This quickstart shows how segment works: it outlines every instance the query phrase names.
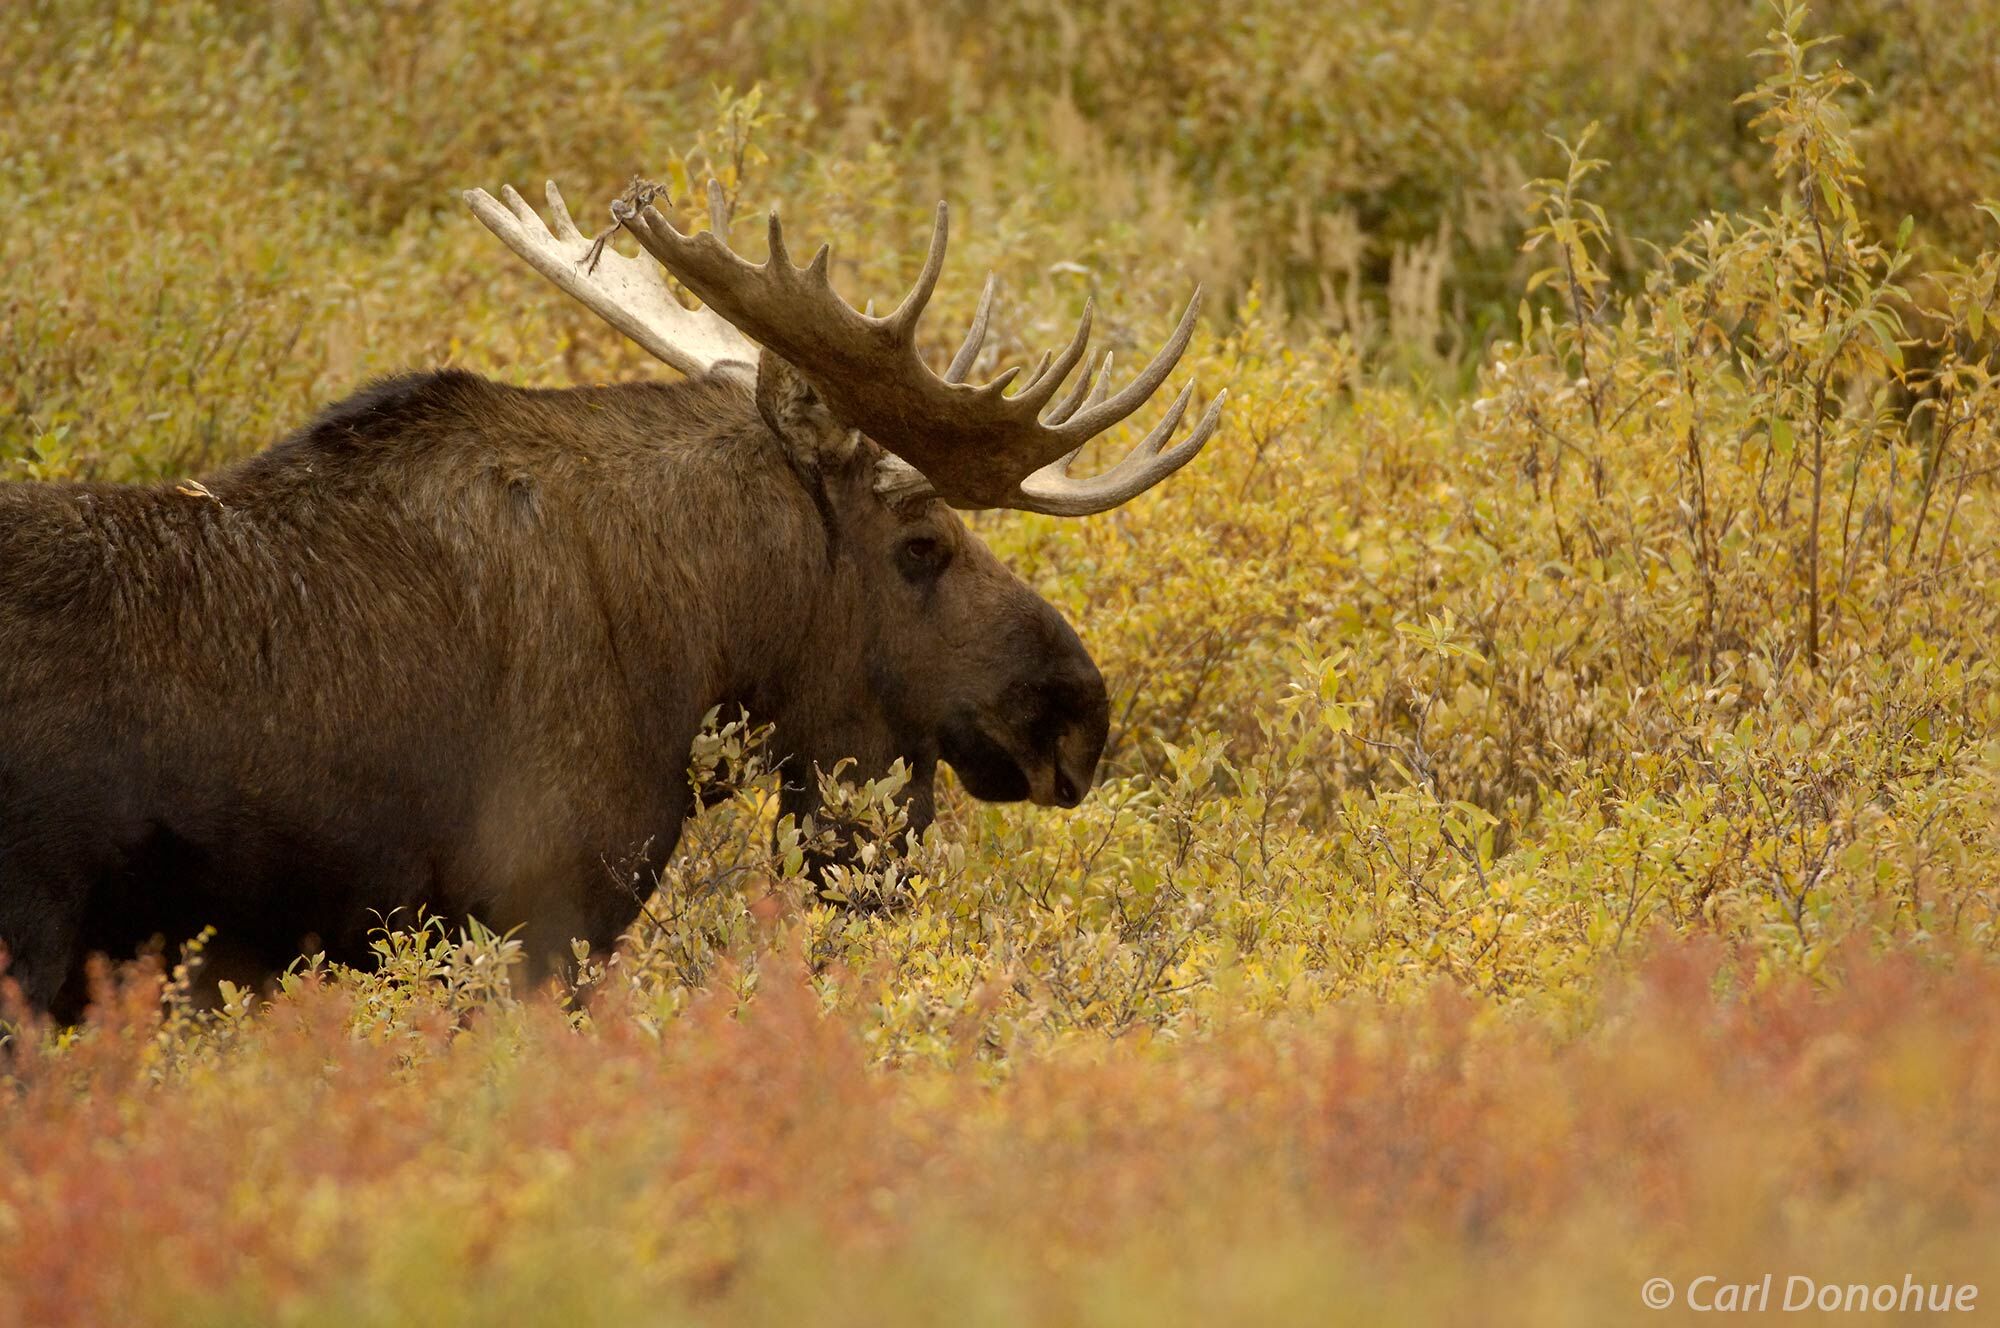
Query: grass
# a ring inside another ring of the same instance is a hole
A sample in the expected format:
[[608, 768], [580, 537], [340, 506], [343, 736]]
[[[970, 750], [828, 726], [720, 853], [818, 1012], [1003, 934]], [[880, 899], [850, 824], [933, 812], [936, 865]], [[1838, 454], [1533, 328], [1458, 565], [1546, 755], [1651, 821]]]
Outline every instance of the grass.
[[1087, 1322], [1277, 1318], [1532, 1322], [1632, 1318], [1646, 1277], [1974, 1284], [1994, 1264], [1995, 968], [2000, 780], [1992, 304], [1991, 18], [1979, 4], [1752, 11], [1742, 6], [1316, 7], [1265, 0], [1241, 8], [840, 5], [793, 11], [465, 1], [401, 6], [17, 4], [0, 19], [0, 472], [13, 479], [179, 476], [255, 449], [376, 373], [448, 363], [539, 385], [665, 372], [506, 257], [456, 206], [458, 188], [560, 177], [572, 202], [612, 196], [635, 169], [677, 184], [713, 170], [739, 200], [739, 244], [772, 200], [801, 234], [835, 240], [840, 289], [856, 301], [908, 282], [935, 197], [954, 202], [954, 261], [934, 319], [954, 326], [991, 268], [1008, 291], [995, 335], [1010, 358], [1055, 341], [1095, 289], [1120, 341], [1155, 343], [1195, 278], [1224, 295], [1188, 356], [1196, 380], [1232, 391], [1225, 433], [1173, 484], [1103, 519], [979, 516], [980, 533], [1079, 626], [1115, 690], [1108, 781], [1074, 814], [981, 806], [950, 790], [927, 842], [848, 887], [893, 907], [857, 912], [810, 899], [771, 831], [773, 797], [750, 731], [718, 732], [705, 761], [719, 786], [586, 1011], [506, 983], [504, 938], [406, 933], [365, 973], [306, 963], [274, 1004], [201, 1011], [156, 975], [108, 975], [93, 1023], [17, 1036], [0, 1148], [0, 1316], [26, 1322], [922, 1319]]

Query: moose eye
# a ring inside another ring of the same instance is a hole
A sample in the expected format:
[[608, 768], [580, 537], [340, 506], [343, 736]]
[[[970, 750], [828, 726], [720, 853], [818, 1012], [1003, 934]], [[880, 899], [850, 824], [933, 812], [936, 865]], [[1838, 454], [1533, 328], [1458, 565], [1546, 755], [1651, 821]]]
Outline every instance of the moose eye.
[[934, 579], [949, 565], [952, 555], [950, 548], [941, 540], [925, 536], [916, 536], [903, 541], [897, 549], [896, 558], [899, 571], [908, 582], [919, 583]]

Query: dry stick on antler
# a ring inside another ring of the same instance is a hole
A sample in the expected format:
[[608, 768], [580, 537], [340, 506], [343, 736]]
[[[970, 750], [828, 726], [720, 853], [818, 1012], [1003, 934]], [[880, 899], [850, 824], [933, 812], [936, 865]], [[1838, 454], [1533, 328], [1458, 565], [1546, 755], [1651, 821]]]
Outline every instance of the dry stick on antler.
[[[622, 195], [610, 204], [613, 222], [591, 239], [591, 246], [584, 263], [586, 272], [594, 272], [606, 245], [624, 224], [625, 219], [641, 207], [649, 205], [659, 198], [666, 197], [671, 203], [671, 192], [667, 187], [635, 174]], [[566, 211], [552, 181], [544, 184], [554, 206], [566, 217]], [[712, 212], [712, 223], [718, 229], [727, 230], [718, 210]]]
[[[1006, 392], [1021, 370], [1012, 367], [981, 386], [964, 383], [990, 324], [995, 282], [989, 278], [967, 336], [942, 378], [930, 370], [916, 349], [917, 324], [941, 274], [947, 239], [947, 208], [939, 203], [930, 249], [915, 287], [894, 311], [881, 317], [855, 310], [831, 289], [827, 245], [803, 268], [791, 262], [777, 215], [769, 216], [769, 259], [754, 265], [729, 250], [722, 225], [692, 236], [682, 233], [649, 203], [614, 205], [613, 215], [663, 267], [707, 307], [689, 311], [655, 271], [604, 247], [593, 270], [579, 264], [593, 246], [575, 230], [552, 182], [547, 188], [557, 227], [553, 235], [510, 189], [505, 209], [479, 189], [465, 197], [481, 220], [533, 266], [666, 362], [694, 374], [726, 361], [755, 362], [757, 344], [786, 360], [814, 386], [835, 418], [867, 435], [889, 453], [876, 482], [885, 497], [901, 500], [934, 493], [959, 508], [1005, 507], [1060, 515], [1085, 515], [1116, 507], [1161, 481], [1192, 459], [1216, 430], [1226, 393], [1219, 393], [1188, 436], [1169, 448], [1193, 395], [1192, 384], [1180, 393], [1158, 425], [1118, 464], [1089, 480], [1071, 477], [1068, 466], [1086, 442], [1132, 415], [1162, 386], [1191, 340], [1201, 299], [1198, 288], [1167, 344], [1128, 386], [1112, 394], [1108, 353], [1057, 400], [1057, 394], [1085, 357], [1093, 311], [1088, 302], [1075, 334], [1060, 354], [1045, 354], [1017, 393]], [[721, 187], [709, 182], [711, 212], [720, 216]]]

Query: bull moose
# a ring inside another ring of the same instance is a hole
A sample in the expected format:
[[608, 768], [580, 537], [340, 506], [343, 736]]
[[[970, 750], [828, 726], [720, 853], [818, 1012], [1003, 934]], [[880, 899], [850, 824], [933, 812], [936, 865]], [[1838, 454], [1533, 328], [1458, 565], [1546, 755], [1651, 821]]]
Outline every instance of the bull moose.
[[915, 289], [886, 317], [853, 309], [830, 286], [826, 247], [803, 268], [790, 260], [775, 212], [763, 265], [731, 252], [719, 190], [709, 185], [710, 227], [683, 234], [650, 201], [614, 203], [613, 216], [658, 265], [582, 235], [551, 182], [547, 223], [511, 189], [465, 194], [474, 214], [518, 255], [685, 378], [535, 391], [446, 370], [384, 380], [329, 408], [287, 439], [202, 481], [150, 486], [19, 481], [0, 484], [0, 937], [28, 1001], [69, 1018], [84, 1001], [83, 959], [214, 928], [233, 954], [273, 972], [314, 936], [333, 958], [362, 959], [370, 932], [400, 911], [519, 929], [531, 962], [552, 963], [576, 937], [605, 948], [633, 921], [692, 804], [687, 753], [708, 711], [736, 706], [771, 726], [789, 813], [814, 810], [815, 770], [849, 757], [871, 778], [904, 760], [911, 825], [929, 823], [939, 760], [978, 798], [1074, 807], [1091, 786], [1109, 725], [1105, 683], [1073, 630], [964, 527], [952, 509], [1006, 508], [1077, 517], [1123, 504], [1188, 462], [1217, 428], [1221, 395], [1177, 444], [1192, 385], [1127, 457], [1092, 479], [1069, 473], [1077, 449], [1152, 398], [1190, 342], [1199, 289], [1168, 343], [1128, 386], [1110, 391], [1110, 356], [1084, 364], [1092, 314], [1010, 394], [1018, 369], [969, 385], [993, 307], [990, 278], [964, 341], [941, 376], [926, 366], [915, 337], [947, 248], [943, 204]]

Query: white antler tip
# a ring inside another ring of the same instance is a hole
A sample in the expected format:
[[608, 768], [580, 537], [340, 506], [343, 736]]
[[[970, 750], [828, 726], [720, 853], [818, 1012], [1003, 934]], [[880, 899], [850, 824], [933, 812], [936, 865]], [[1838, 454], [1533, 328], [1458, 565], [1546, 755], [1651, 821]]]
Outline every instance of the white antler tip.
[[[667, 364], [693, 376], [725, 363], [756, 363], [757, 347], [743, 334], [710, 311], [687, 309], [667, 284], [665, 274], [650, 261], [624, 257], [606, 243], [609, 233], [595, 239], [579, 233], [553, 181], [546, 184], [550, 217], [546, 222], [509, 186], [501, 185], [499, 200], [480, 187], [464, 190], [461, 195], [478, 220], [539, 273]], [[672, 250], [686, 240], [650, 205], [636, 212], [630, 205], [614, 206], [614, 215], [657, 255], [662, 247]]]

